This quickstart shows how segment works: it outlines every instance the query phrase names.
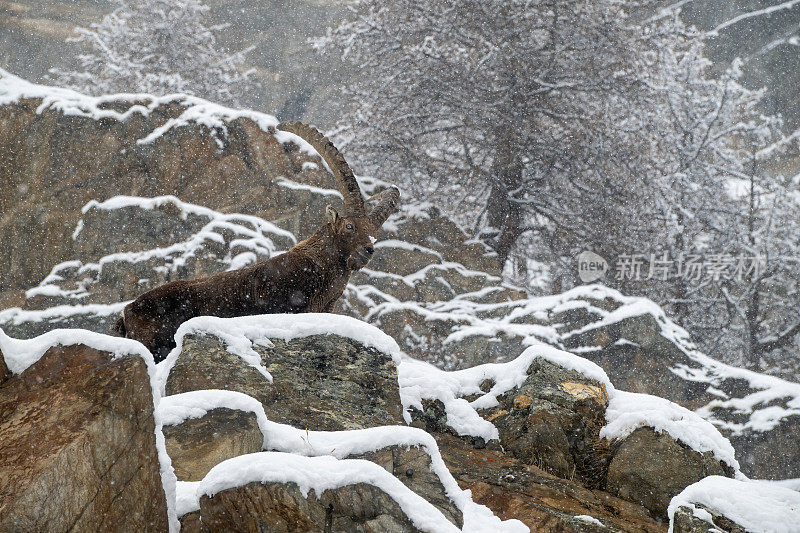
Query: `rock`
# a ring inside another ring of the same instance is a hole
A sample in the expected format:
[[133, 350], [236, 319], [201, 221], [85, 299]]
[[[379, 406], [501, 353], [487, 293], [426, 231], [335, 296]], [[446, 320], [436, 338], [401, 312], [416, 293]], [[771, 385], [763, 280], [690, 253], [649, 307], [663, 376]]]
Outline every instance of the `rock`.
[[[153, 197], [169, 193], [191, 202], [208, 204], [213, 209], [255, 214], [306, 235], [324, 219], [324, 203], [338, 203], [339, 199], [316, 194], [312, 211], [306, 203], [283, 201], [277, 178], [283, 177], [317, 187], [335, 189], [335, 183], [316, 158], [311, 158], [291, 143], [281, 144], [274, 135], [258, 124], [270, 119], [262, 115], [225, 121], [226, 135], [196, 123], [170, 129], [150, 143], [136, 143], [171, 119], [175, 119], [187, 111], [187, 105], [177, 102], [155, 104], [148, 98], [138, 101], [119, 97], [105, 100], [105, 109], [121, 113], [117, 118], [108, 117], [101, 120], [68, 112], [74, 102], [56, 103], [41, 110], [42, 98], [28, 98], [2, 106], [0, 113], [0, 181], [6, 185], [0, 193], [0, 238], [7, 246], [6, 253], [0, 256], [0, 270], [4, 271], [0, 292], [28, 287], [42, 279], [50, 267], [75, 256], [72, 233], [81, 215], [81, 207], [92, 199], [104, 199], [121, 194]], [[134, 106], [152, 106], [150, 112], [121, 115]], [[168, 238], [169, 232], [155, 225], [152, 238]], [[104, 243], [116, 237], [105, 234], [99, 242]], [[112, 253], [113, 249], [105, 247], [101, 255]], [[317, 162], [316, 169], [302, 164]], [[77, 251], [94, 253], [88, 248]]]
[[670, 500], [688, 486], [710, 475], [732, 475], [731, 470], [715, 459], [710, 452], [701, 454], [676, 441], [667, 432], [657, 433], [651, 428], [639, 428], [621, 442], [608, 467], [607, 484], [608, 491], [625, 499], [639, 503], [661, 518], [666, 518]]
[[[800, 386], [775, 378], [729, 366], [710, 358], [699, 352], [682, 329], [676, 334], [685, 337], [676, 339], [664, 334], [671, 328], [679, 328], [659, 314], [640, 313], [594, 328], [590, 327], [581, 333], [572, 335], [565, 330], [563, 343], [571, 350], [581, 349], [581, 355], [603, 367], [618, 388], [633, 392], [640, 392], [663, 397], [699, 413], [717, 426], [733, 445], [742, 470], [748, 476], [764, 479], [781, 479], [800, 476], [800, 417], [788, 404], [800, 396]], [[567, 327], [574, 328], [593, 320], [585, 316]], [[775, 420], [774, 424], [762, 425], [761, 419]], [[783, 393], [771, 393], [769, 389]]]
[[433, 250], [419, 245], [410, 245], [404, 241], [391, 240], [387, 241], [379, 241], [375, 243], [375, 254], [370, 260], [368, 268], [372, 270], [391, 272], [401, 276], [405, 276], [416, 273], [425, 267], [442, 261], [441, 255]]
[[279, 339], [272, 339], [273, 347], [257, 347], [264, 364], [273, 377], [273, 402], [264, 405], [268, 416], [272, 420], [303, 428], [327, 430], [359, 429], [383, 425], [404, 424], [395, 364], [389, 355], [365, 346], [350, 338], [329, 334], [295, 338], [287, 342]]
[[416, 447], [392, 446], [391, 447], [360, 455], [347, 457], [351, 458], [359, 458], [369, 460], [381, 466], [400, 480], [403, 484], [439, 509], [445, 517], [459, 528], [463, 526], [463, 514], [447, 495], [439, 477], [431, 468], [431, 458], [422, 448]]
[[206, 389], [226, 389], [250, 395], [262, 403], [270, 420], [308, 429], [334, 431], [404, 423], [395, 366], [390, 356], [351, 339], [334, 335], [315, 335], [289, 340], [271, 339], [273, 346], [258, 346], [254, 347], [273, 379], [272, 384], [253, 367], [228, 351], [224, 343], [214, 336], [193, 334], [184, 337], [183, 349], [168, 377], [166, 391], [170, 394]]
[[167, 509], [156, 448], [152, 393], [145, 363], [137, 356], [116, 356], [80, 345], [51, 347], [39, 360], [21, 374], [12, 376], [0, 385], [0, 432], [4, 441], [0, 451], [0, 531], [67, 531], [112, 530], [167, 531]]
[[167, 452], [171, 459], [178, 481], [199, 481], [217, 464], [232, 457], [262, 451], [263, 436], [254, 413], [224, 408], [219, 408], [211, 410], [200, 418], [190, 418], [177, 425], [165, 425], [163, 429]]
[[[655, 519], [642, 507], [599, 490], [590, 490], [574, 479], [561, 479], [549, 474], [533, 465], [529, 465], [499, 450], [485, 449], [476, 449], [461, 439], [450, 435], [438, 434], [437, 438], [443, 458], [449, 469], [463, 489], [469, 489], [475, 502], [487, 506], [501, 519], [519, 519], [533, 531], [549, 533], [611, 531], [662, 533], [666, 532], [666, 526]], [[573, 517], [581, 515], [591, 516], [601, 521], [607, 529], [594, 526]]]
[[532, 465], [559, 477], [580, 480], [590, 488], [603, 488], [609, 453], [607, 443], [599, 437], [599, 432], [605, 423], [605, 410], [609, 402], [605, 385], [574, 371], [564, 368], [542, 359], [535, 359], [527, 370], [528, 376], [522, 385], [498, 397], [498, 407], [480, 413], [498, 428], [501, 446], [510, 454], [526, 464]]
[[679, 507], [675, 512], [672, 523], [672, 533], [715, 533], [719, 532], [730, 533], [747, 533], [745, 528], [742, 527], [713, 510], [701, 505], [694, 504], [708, 513], [712, 521], [711, 523], [696, 516], [694, 510], [683, 506]]
[[189, 334], [184, 337], [181, 351], [174, 365], [169, 372], [165, 389], [167, 396], [196, 390], [217, 389], [241, 392], [259, 400], [264, 406], [274, 402], [275, 391], [265, 376], [238, 356], [228, 351], [224, 343], [214, 335], [206, 334]]
[[254, 483], [219, 492], [212, 497], [204, 496], [200, 498], [200, 510], [202, 531], [232, 531], [257, 533], [263, 531], [278, 533], [338, 531], [373, 533], [404, 533], [417, 531], [394, 500], [377, 487], [362, 482], [328, 490], [317, 495], [313, 489], [305, 497], [295, 483], [262, 483]]

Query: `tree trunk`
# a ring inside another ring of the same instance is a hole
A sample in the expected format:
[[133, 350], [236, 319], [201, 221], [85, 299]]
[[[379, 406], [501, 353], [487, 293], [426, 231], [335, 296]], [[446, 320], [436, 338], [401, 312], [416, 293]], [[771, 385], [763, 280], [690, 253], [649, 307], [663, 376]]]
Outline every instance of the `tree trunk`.
[[525, 221], [523, 210], [520, 204], [514, 200], [522, 197], [522, 163], [513, 148], [513, 143], [507, 138], [497, 150], [497, 158], [493, 167], [493, 179], [489, 197], [487, 201], [487, 224], [490, 230], [486, 235], [486, 242], [498, 254], [500, 261], [504, 264], [517, 240], [522, 234]]

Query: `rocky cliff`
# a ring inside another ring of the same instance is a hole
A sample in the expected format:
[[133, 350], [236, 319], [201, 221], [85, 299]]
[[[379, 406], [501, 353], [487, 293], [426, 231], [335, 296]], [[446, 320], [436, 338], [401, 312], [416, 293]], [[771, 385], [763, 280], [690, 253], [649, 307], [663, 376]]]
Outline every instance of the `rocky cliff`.
[[[318, 318], [316, 323], [342, 326], [297, 332], [277, 317], [260, 321], [196, 322], [182, 332], [181, 348], [150, 372], [156, 441], [165, 440], [161, 455], [142, 444], [139, 472], [170, 460], [178, 479], [176, 491], [165, 481], [163, 505], [177, 512], [188, 529], [253, 527], [364, 530], [442, 530], [443, 521], [466, 530], [480, 530], [481, 520], [518, 519], [538, 531], [662, 530], [659, 522], [690, 508], [715, 508], [696, 491], [672, 513], [669, 499], [708, 475], [748, 475], [777, 479], [800, 476], [800, 386], [721, 364], [696, 350], [687, 334], [650, 301], [627, 297], [599, 285], [533, 299], [501, 281], [498, 262], [432, 206], [406, 206], [387, 223], [370, 265], [352, 278], [337, 312], [371, 323], [380, 330], [340, 317]], [[70, 338], [50, 330], [67, 327], [104, 333], [127, 300], [163, 282], [245, 266], [283, 251], [317, 227], [326, 203], [341, 201], [317, 155], [299, 139], [274, 131], [274, 117], [227, 109], [189, 98], [110, 97], [94, 99], [5, 76], [0, 79], [0, 172], [13, 186], [2, 190], [5, 284], [0, 289], [0, 328], [8, 335], [40, 346], [75, 345]], [[15, 353], [6, 356], [12, 377], [0, 387], [0, 393], [40, 379]], [[27, 407], [11, 393], [0, 423], [17, 428], [15, 420]], [[86, 345], [114, 357], [119, 349], [86, 332]], [[337, 471], [348, 484], [310, 475], [320, 469]], [[0, 349], [17, 352], [27, 345], [7, 340]], [[361, 178], [364, 190], [374, 192], [383, 184]], [[52, 379], [71, 379], [65, 362]], [[87, 420], [71, 439], [92, 434]], [[28, 428], [31, 435], [49, 432], [45, 423]], [[708, 421], [733, 441], [738, 463], [729, 444]], [[84, 509], [85, 500], [57, 504]], [[689, 409], [649, 396], [635, 393], [657, 394]], [[244, 508], [264, 511], [256, 517], [241, 513]], [[730, 509], [718, 509], [707, 516], [724, 516]], [[211, 207], [186, 203], [167, 192]], [[472, 499], [457, 494], [469, 487]], [[426, 508], [421, 517], [408, 510]]]
[[[0, 350], [11, 374], [0, 384], [0, 428], [10, 444], [0, 452], [0, 526], [4, 530], [57, 529], [104, 530], [268, 531], [664, 531], [674, 503], [681, 518], [697, 504], [713, 510], [718, 523], [728, 510], [715, 508], [693, 484], [712, 476], [735, 478], [753, 492], [761, 486], [742, 477], [730, 443], [702, 418], [664, 399], [617, 390], [600, 367], [583, 358], [547, 346], [530, 347], [513, 360], [449, 373], [406, 356], [392, 338], [359, 320], [338, 315], [271, 315], [225, 319], [201, 317], [185, 323], [177, 334], [178, 346], [159, 366], [136, 342], [81, 330], [60, 330], [27, 340], [14, 340], [0, 333]], [[799, 512], [800, 494], [787, 488], [771, 487], [777, 502], [788, 502], [783, 519]], [[674, 532], [688, 530], [673, 520]]]

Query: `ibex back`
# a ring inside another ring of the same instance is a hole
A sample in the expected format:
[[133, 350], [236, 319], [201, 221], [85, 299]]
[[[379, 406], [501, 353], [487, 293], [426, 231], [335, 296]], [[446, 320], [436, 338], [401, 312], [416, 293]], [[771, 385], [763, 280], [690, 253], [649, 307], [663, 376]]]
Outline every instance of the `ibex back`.
[[193, 317], [204, 315], [226, 317], [272, 313], [330, 312], [343, 292], [351, 274], [365, 265], [372, 256], [374, 237], [391, 213], [395, 211], [400, 193], [395, 187], [382, 192], [376, 207], [367, 213], [361, 191], [352, 171], [340, 153], [327, 138], [312, 127], [298, 122], [278, 124], [278, 129], [296, 134], [311, 144], [322, 156], [333, 173], [344, 200], [344, 212], [341, 216], [331, 205], [326, 208], [326, 223], [311, 236], [284, 253], [249, 267], [188, 281], [178, 280], [157, 287], [143, 294], [125, 307], [113, 330], [117, 334], [142, 342], [153, 354], [157, 362], [163, 360], [175, 345], [174, 336], [180, 324]]

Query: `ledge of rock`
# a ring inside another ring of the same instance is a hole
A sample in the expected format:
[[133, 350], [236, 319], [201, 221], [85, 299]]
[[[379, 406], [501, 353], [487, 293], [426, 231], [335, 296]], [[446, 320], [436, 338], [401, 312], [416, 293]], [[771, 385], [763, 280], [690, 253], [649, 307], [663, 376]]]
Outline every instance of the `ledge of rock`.
[[[428, 501], [412, 491], [379, 465], [359, 459], [336, 459], [330, 456], [306, 457], [282, 453], [264, 452], [231, 459], [216, 466], [199, 484], [196, 490], [198, 500], [195, 507], [181, 519], [185, 531], [272, 531], [281, 532], [304, 531], [353, 531], [374, 532], [459, 531], [457, 527]], [[409, 467], [418, 463], [412, 458]]]
[[[318, 495], [312, 490], [307, 496], [293, 483], [252, 483], [242, 487], [225, 490], [211, 497], [204, 496], [200, 501], [200, 527], [196, 530], [192, 527], [185, 528], [186, 532], [198, 531], [207, 532], [224, 531], [292, 533], [299, 531], [315, 532], [332, 531], [401, 533], [421, 531], [412, 526], [396, 502], [380, 489], [365, 483], [358, 483], [324, 491]], [[258, 513], [253, 513], [251, 509], [258, 509]]]
[[[337, 319], [341, 322], [362, 327], [366, 325], [354, 319], [329, 315], [271, 315], [267, 317], [244, 317], [229, 319], [228, 325], [248, 324], [259, 338], [253, 343], [251, 356], [271, 375], [271, 381], [254, 366], [233, 353], [224, 338], [232, 338], [226, 331], [219, 337], [190, 321], [185, 326], [193, 332], [183, 336], [182, 349], [167, 377], [166, 394], [174, 394], [201, 389], [224, 389], [248, 394], [261, 402], [270, 420], [302, 428], [333, 431], [404, 423], [402, 406], [398, 390], [396, 365], [391, 355], [347, 336], [332, 334], [305, 334], [284, 338], [285, 332], [299, 323], [307, 323], [319, 329], [324, 327], [324, 322]], [[239, 336], [237, 342], [250, 343], [246, 336]], [[262, 327], [275, 333], [258, 334]]]
[[215, 408], [199, 418], [190, 418], [176, 425], [164, 425], [163, 429], [167, 453], [170, 456], [178, 481], [199, 481], [218, 463], [237, 456], [261, 451], [264, 438], [255, 414], [239, 410], [224, 408]]

